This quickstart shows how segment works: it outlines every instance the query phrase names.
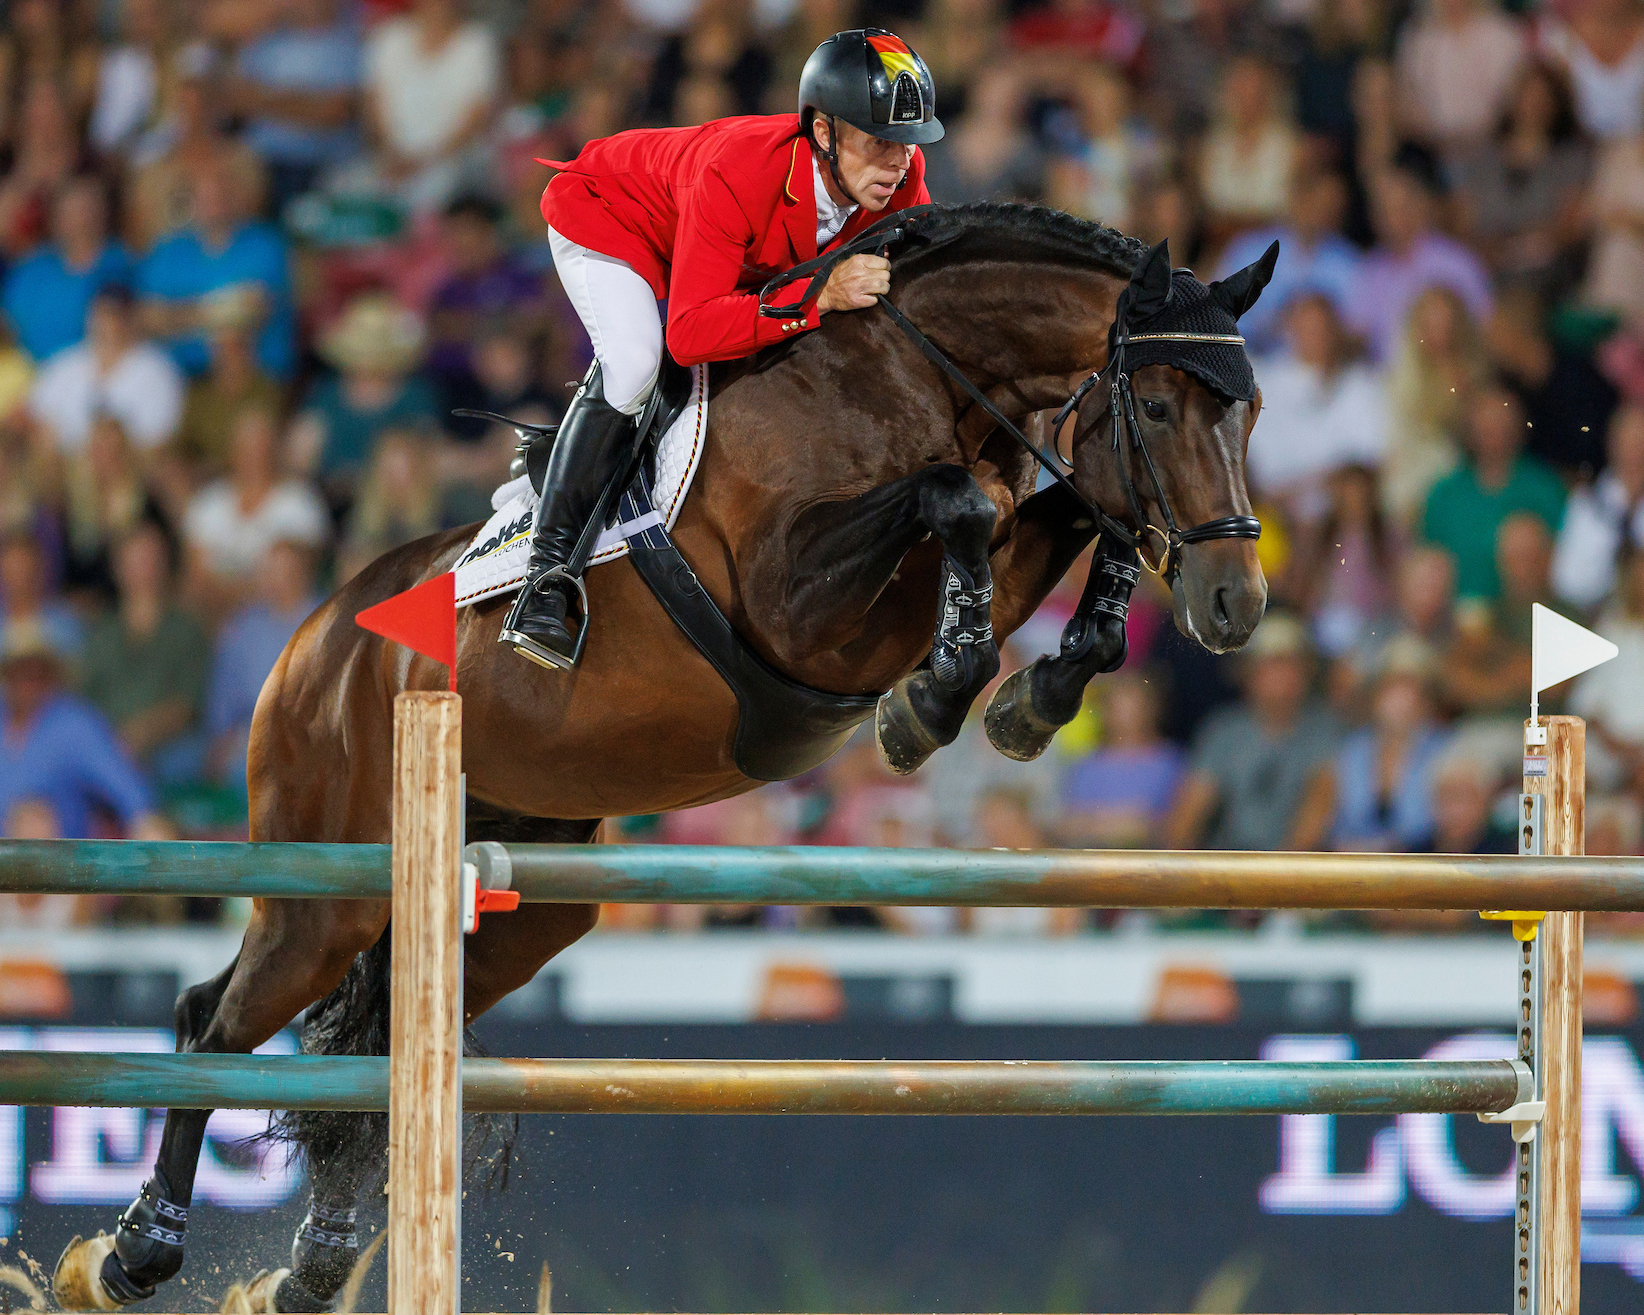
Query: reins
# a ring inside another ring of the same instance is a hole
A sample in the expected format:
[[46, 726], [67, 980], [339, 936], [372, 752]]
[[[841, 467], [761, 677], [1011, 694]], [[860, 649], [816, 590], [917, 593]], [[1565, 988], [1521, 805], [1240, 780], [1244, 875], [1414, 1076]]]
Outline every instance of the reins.
[[[1165, 542], [1165, 552], [1157, 572], [1169, 587], [1179, 570], [1181, 548], [1189, 544], [1228, 538], [1255, 540], [1261, 536], [1261, 522], [1250, 514], [1221, 517], [1181, 530], [1136, 419], [1130, 372], [1124, 366], [1126, 343], [1133, 341], [1211, 342], [1244, 345], [1241, 335], [1174, 333], [1129, 334], [1123, 307], [1115, 319], [1108, 364], [1092, 373], [1075, 388], [1052, 422], [1053, 435], [1099, 382], [1111, 372], [1109, 412], [1112, 418], [1112, 447], [1129, 511], [1141, 528], [1138, 532], [1089, 501], [1057, 463], [1047, 456], [947, 356], [882, 293], [876, 299], [881, 309], [918, 350], [956, 384], [1093, 518], [1101, 530], [1128, 547], [1140, 549], [1150, 531]], [[919, 205], [885, 217], [839, 248], [800, 264], [769, 280], [758, 294], [760, 316], [780, 319], [814, 300], [837, 265], [852, 256], [888, 246], [908, 236], [914, 220], [936, 207]], [[1130, 451], [1139, 454], [1165, 522], [1163, 530], [1151, 524], [1146, 514], [1132, 471], [1131, 453], [1121, 452], [1121, 433], [1128, 434]], [[772, 306], [769, 297], [803, 278], [809, 281], [797, 301]]]

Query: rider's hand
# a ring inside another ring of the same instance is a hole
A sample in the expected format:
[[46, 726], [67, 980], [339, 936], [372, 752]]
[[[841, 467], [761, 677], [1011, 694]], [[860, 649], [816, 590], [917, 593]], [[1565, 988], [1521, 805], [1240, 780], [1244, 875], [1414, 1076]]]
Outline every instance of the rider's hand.
[[819, 312], [873, 307], [877, 295], [888, 293], [890, 284], [890, 263], [885, 257], [869, 254], [857, 254], [835, 266], [817, 302]]

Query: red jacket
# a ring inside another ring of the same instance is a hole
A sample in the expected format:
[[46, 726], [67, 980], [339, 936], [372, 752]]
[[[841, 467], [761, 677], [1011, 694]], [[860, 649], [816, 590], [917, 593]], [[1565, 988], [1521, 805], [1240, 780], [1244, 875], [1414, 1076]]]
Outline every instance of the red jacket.
[[[820, 324], [815, 304], [791, 318], [761, 318], [757, 313], [757, 289], [771, 277], [817, 255], [813, 154], [799, 134], [797, 115], [733, 117], [693, 128], [634, 130], [590, 142], [571, 163], [544, 162], [562, 170], [546, 187], [540, 208], [545, 219], [559, 234], [594, 251], [628, 262], [669, 305], [666, 334], [669, 351], [683, 364], [740, 358]], [[916, 150], [905, 183], [882, 212], [858, 208], [830, 246], [849, 239], [888, 212], [928, 202], [922, 154]]]

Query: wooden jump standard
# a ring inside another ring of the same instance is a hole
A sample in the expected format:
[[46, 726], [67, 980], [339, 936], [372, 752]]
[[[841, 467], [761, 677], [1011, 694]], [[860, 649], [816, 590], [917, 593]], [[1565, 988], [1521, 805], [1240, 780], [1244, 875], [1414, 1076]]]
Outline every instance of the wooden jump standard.
[[[414, 692], [397, 698], [392, 846], [0, 841], [0, 890], [393, 898], [391, 1057], [377, 1058], [0, 1053], [0, 1104], [153, 1105], [157, 1089], [181, 1107], [388, 1109], [390, 1121], [389, 1310], [394, 1315], [454, 1315], [459, 1306], [460, 1109], [555, 1112], [956, 1114], [1465, 1113], [1512, 1124], [1520, 1161], [1512, 1315], [1576, 1315], [1579, 1303], [1579, 1160], [1582, 913], [1532, 910], [1644, 910], [1644, 859], [1582, 859], [1584, 727], [1578, 718], [1540, 718], [1547, 740], [1528, 751], [1520, 858], [1132, 852], [992, 852], [473, 845], [461, 851], [460, 701], [454, 693]], [[514, 889], [529, 901], [1264, 908], [1504, 909], [1521, 943], [1519, 1059], [1510, 1061], [1112, 1063], [460, 1060], [464, 892]]]

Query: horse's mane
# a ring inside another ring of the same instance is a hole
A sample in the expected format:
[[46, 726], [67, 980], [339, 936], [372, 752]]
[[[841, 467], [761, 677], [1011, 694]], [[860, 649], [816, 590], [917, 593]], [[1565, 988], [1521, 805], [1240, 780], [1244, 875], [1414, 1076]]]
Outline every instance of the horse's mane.
[[922, 269], [928, 259], [944, 264], [1016, 254], [1048, 262], [1097, 268], [1127, 280], [1148, 248], [1145, 244], [1110, 227], [1043, 206], [1003, 201], [985, 201], [955, 205], [940, 205], [908, 222], [907, 240], [894, 257], [897, 264], [907, 261], [910, 274], [916, 261]]

